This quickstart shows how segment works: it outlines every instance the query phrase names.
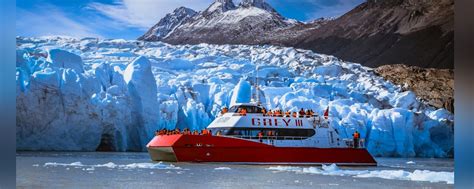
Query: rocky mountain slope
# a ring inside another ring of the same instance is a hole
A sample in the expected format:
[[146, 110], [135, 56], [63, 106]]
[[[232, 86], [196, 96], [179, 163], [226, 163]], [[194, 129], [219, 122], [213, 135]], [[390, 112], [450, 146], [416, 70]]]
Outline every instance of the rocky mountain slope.
[[157, 41], [162, 39], [165, 37], [176, 28], [196, 14], [197, 14], [194, 10], [184, 7], [180, 7], [176, 9], [173, 12], [168, 14], [163, 18], [155, 25], [151, 28], [149, 30], [146, 34], [139, 38], [139, 40]]
[[309, 31], [308, 37], [304, 37], [297, 41], [287, 43], [287, 45], [301, 48], [310, 49], [320, 53], [330, 54], [352, 62], [359, 62], [366, 66], [375, 67], [390, 64], [402, 64], [428, 68], [453, 68], [453, 48], [454, 0], [446, 0], [431, 1], [423, 0], [397, 0], [383, 1], [369, 0], [344, 15], [320, 28]]
[[351, 62], [357, 62], [367, 66], [374, 67], [390, 64], [400, 64], [434, 68], [453, 68], [453, 46], [454, 0], [441, 0], [437, 1], [419, 0], [396, 0], [384, 1], [368, 0], [342, 16], [333, 20], [323, 20], [307, 23], [292, 21], [284, 18], [262, 0], [245, 0], [236, 7], [231, 0], [216, 0], [208, 9], [195, 15], [190, 19], [183, 22], [165, 37], [161, 39], [150, 37], [150, 31], [139, 39], [151, 41], [160, 40], [172, 44], [195, 44], [200, 43], [223, 44], [268, 44], [309, 49], [319, 53], [330, 54]]
[[435, 69], [421, 68], [412, 66], [400, 65], [386, 65], [376, 68], [374, 71], [386, 79], [401, 86], [405, 90], [414, 91], [416, 95], [429, 104], [438, 108], [444, 108], [453, 113], [454, 113], [454, 75], [453, 70], [447, 69]]

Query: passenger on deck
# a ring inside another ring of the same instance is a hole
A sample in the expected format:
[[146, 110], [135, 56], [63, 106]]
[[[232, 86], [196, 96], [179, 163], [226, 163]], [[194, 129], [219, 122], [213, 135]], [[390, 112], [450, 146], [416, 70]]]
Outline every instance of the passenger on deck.
[[292, 117], [296, 117], [295, 118], [297, 117], [297, 113], [296, 112], [292, 112]]
[[259, 131], [257, 135], [259, 140], [262, 144], [263, 141], [262, 139], [263, 137], [263, 131], [260, 131], [260, 133]]
[[239, 111], [240, 116], [246, 116], [247, 112], [246, 108], [241, 108], [240, 113]]
[[221, 112], [222, 115], [228, 112], [228, 108], [225, 106], [224, 106]]
[[267, 133], [268, 139], [269, 139], [271, 144], [273, 144], [274, 140], [273, 142], [273, 133], [270, 129]]
[[221, 135], [221, 131], [219, 131], [221, 130], [217, 131], [216, 136], [220, 136]]
[[291, 116], [291, 112], [290, 111], [286, 111], [285, 113], [285, 117], [290, 117]]
[[273, 114], [272, 110], [269, 110], [267, 114], [267, 116], [273, 116]]
[[193, 133], [193, 135], [199, 135], [198, 131], [196, 130], [194, 130]]
[[360, 135], [357, 130], [356, 132], [355, 130], [355, 133], [353, 135], [353, 145], [354, 143], [353, 147], [355, 148], [358, 148], [359, 147], [359, 143]]
[[301, 108], [299, 112], [299, 117], [304, 117], [305, 116], [305, 112], [303, 108]]
[[262, 116], [266, 116], [267, 110], [264, 108], [262, 108], [261, 113], [264, 115]]
[[282, 114], [278, 111], [280, 110], [275, 110], [274, 116], [276, 117], [280, 117], [281, 115]]
[[309, 109], [307, 109], [305, 115], [306, 113], [306, 117], [311, 117], [311, 113]]

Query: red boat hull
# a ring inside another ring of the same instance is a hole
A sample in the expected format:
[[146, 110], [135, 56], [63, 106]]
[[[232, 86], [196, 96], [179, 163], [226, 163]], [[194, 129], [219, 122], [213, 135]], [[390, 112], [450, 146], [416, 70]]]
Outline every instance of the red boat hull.
[[250, 164], [326, 164], [335, 163], [341, 165], [358, 165], [377, 166], [376, 162], [366, 149], [344, 148], [324, 148], [302, 147], [277, 147], [248, 140], [228, 137], [195, 135], [163, 135], [156, 136], [147, 144], [147, 148], [152, 160], [157, 161], [190, 162], [230, 162]]

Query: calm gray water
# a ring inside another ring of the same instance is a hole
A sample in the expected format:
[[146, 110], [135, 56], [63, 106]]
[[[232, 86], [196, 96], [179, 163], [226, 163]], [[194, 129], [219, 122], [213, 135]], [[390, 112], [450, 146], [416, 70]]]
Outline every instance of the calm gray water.
[[[454, 186], [444, 181], [437, 182], [434, 180], [454, 174], [454, 161], [450, 159], [388, 158], [376, 158], [380, 166], [374, 167], [339, 167], [335, 168], [316, 166], [288, 166], [216, 164], [194, 163], [180, 163], [152, 162], [147, 153], [127, 153], [83, 152], [18, 152], [16, 157], [17, 177], [16, 183], [18, 188], [194, 188], [310, 188], [450, 188]], [[416, 170], [428, 170], [423, 174], [414, 174]], [[414, 181], [412, 180], [428, 180], [433, 181]]]

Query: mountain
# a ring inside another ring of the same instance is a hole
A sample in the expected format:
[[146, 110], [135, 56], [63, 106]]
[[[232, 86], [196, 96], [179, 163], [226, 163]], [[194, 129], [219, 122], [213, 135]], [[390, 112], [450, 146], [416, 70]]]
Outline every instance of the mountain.
[[432, 106], [438, 108], [443, 108], [453, 113], [454, 113], [454, 73], [452, 69], [445, 69], [423, 68], [414, 66], [398, 65], [385, 65], [374, 69], [374, 72], [395, 84], [402, 86], [403, 90], [412, 91], [423, 101]]
[[301, 37], [297, 40], [289, 41], [284, 45], [313, 50], [319, 53], [330, 54], [349, 61], [356, 62], [372, 67], [390, 64], [401, 64], [429, 68], [454, 68], [453, 51], [454, 0], [440, 0], [436, 1], [420, 0], [396, 0], [384, 1], [368, 0], [342, 16], [326, 24], [320, 28], [311, 30], [307, 36]]
[[285, 18], [263, 0], [244, 0], [236, 7], [231, 0], [216, 0], [208, 9], [193, 16], [178, 26], [165, 37], [161, 39], [143, 37], [139, 38], [149, 41], [159, 40], [172, 44], [195, 44], [200, 43], [223, 44], [267, 44], [293, 47], [312, 50], [319, 53], [334, 55], [346, 61], [357, 62], [367, 66], [374, 67], [390, 64], [401, 64], [429, 68], [454, 68], [453, 56], [454, 0], [440, 0], [436, 1], [420, 0], [394, 0], [386, 1], [368, 0], [336, 19], [320, 19], [307, 23], [303, 23]]
[[[160, 39], [149, 36], [150, 32], [139, 38], [148, 41], [163, 41], [172, 44], [195, 44], [202, 43], [225, 44], [261, 44], [267, 41], [266, 36], [271, 36], [276, 35], [274, 31], [280, 31], [284, 32], [284, 28], [289, 28], [298, 25], [302, 25], [302, 23], [282, 17], [279, 13], [263, 0], [244, 0], [237, 6], [230, 0], [216, 0], [206, 9], [183, 22], [165, 37]], [[159, 27], [163, 19], [154, 27]]]
[[171, 32], [178, 26], [179, 26], [184, 22], [196, 14], [198, 13], [193, 10], [185, 7], [180, 7], [176, 9], [173, 12], [168, 14], [163, 18], [155, 25], [147, 31], [144, 35], [139, 38], [139, 40], [156, 41], [160, 40], [165, 37]]

